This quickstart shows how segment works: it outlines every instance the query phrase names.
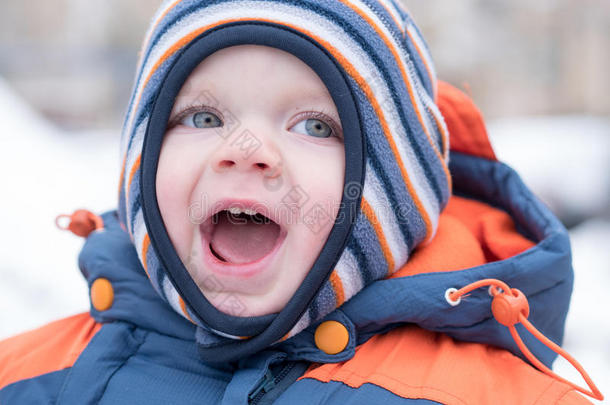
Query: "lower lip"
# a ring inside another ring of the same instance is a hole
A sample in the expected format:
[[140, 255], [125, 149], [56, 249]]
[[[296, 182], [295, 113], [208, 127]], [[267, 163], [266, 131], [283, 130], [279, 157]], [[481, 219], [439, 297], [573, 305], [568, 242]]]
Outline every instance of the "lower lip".
[[264, 256], [253, 262], [240, 264], [230, 263], [220, 260], [214, 255], [210, 249], [209, 233], [203, 231], [203, 224], [200, 229], [202, 244], [204, 265], [214, 273], [221, 276], [227, 276], [244, 279], [250, 279], [264, 273], [269, 267], [277, 253], [281, 247], [288, 233], [281, 229], [274, 248]]

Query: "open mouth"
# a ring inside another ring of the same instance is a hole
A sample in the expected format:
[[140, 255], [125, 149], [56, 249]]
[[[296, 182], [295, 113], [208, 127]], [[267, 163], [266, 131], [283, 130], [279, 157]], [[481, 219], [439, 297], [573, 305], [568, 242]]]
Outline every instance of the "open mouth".
[[209, 242], [209, 248], [214, 256], [221, 261], [234, 264], [243, 264], [255, 262], [269, 254], [273, 249], [279, 237], [281, 228], [278, 224], [260, 213], [250, 214], [243, 212], [235, 212], [238, 210], [222, 210], [212, 216], [212, 229]]
[[240, 202], [233, 200], [223, 200], [219, 208], [204, 221], [200, 226], [204, 255], [204, 260], [212, 271], [224, 274], [245, 277], [266, 271], [287, 235], [287, 231], [279, 222], [279, 218], [271, 218], [275, 213], [250, 201]]

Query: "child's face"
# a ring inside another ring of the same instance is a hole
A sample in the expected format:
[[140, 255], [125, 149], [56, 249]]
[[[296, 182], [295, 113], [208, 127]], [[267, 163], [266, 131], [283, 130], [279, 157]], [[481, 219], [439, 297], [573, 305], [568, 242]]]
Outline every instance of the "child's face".
[[[241, 45], [222, 49], [209, 56], [191, 73], [176, 99], [162, 146], [156, 181], [158, 202], [166, 228], [179, 256], [207, 299], [221, 311], [237, 316], [256, 316], [280, 311], [300, 285], [325, 243], [336, 218], [342, 195], [345, 163], [343, 138], [338, 112], [325, 85], [310, 67], [292, 54], [275, 48], [256, 45]], [[232, 216], [226, 211], [217, 212], [230, 206], [255, 209], [275, 222], [243, 214]]]

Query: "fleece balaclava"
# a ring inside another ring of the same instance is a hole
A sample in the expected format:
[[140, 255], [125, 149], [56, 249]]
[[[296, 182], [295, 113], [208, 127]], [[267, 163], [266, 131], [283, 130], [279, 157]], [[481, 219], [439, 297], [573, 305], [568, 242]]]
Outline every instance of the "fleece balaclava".
[[[234, 360], [290, 338], [326, 316], [375, 280], [386, 278], [404, 265], [415, 247], [434, 237], [440, 213], [449, 199], [451, 184], [448, 168], [448, 132], [435, 103], [436, 79], [432, 61], [419, 31], [400, 0], [172, 0], [164, 2], [154, 16], [141, 50], [132, 94], [123, 128], [121, 147], [122, 168], [119, 189], [119, 216], [137, 251], [143, 267], [156, 291], [179, 313], [197, 325], [196, 337], [202, 357], [212, 362]], [[346, 166], [343, 195], [337, 218], [322, 250], [298, 290], [280, 312], [257, 317], [239, 317], [219, 311], [202, 294], [175, 251], [162, 220], [156, 197], [155, 179], [162, 141], [175, 98], [189, 75], [205, 57], [222, 48], [245, 44], [256, 44], [278, 48], [293, 54], [313, 69], [325, 84], [337, 108], [343, 128]]]

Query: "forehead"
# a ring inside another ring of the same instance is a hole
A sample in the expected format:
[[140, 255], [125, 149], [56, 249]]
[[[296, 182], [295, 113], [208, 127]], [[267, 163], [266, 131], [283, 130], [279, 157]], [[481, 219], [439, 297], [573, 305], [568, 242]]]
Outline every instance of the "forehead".
[[224, 48], [215, 52], [203, 60], [188, 77], [179, 96], [185, 96], [203, 89], [223, 89], [239, 87], [242, 93], [249, 88], [259, 92], [263, 96], [266, 91], [279, 90], [290, 93], [298, 92], [302, 97], [325, 99], [330, 96], [326, 87], [320, 78], [308, 65], [292, 54], [276, 48], [259, 45], [240, 45]]

